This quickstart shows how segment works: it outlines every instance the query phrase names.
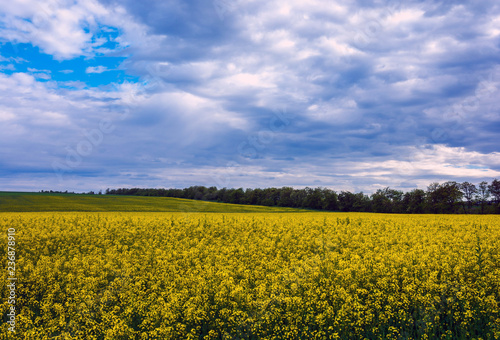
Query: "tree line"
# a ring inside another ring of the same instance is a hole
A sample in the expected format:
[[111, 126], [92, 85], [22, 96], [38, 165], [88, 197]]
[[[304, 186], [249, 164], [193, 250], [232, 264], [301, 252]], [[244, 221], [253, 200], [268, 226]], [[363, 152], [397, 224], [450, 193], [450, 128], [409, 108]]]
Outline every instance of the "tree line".
[[291, 187], [256, 189], [234, 189], [198, 186], [181, 189], [152, 189], [130, 188], [107, 189], [104, 194], [111, 195], [126, 195], [170, 197], [238, 204], [286, 207], [331, 211], [357, 212], [400, 213], [500, 213], [500, 181], [496, 179], [489, 184], [484, 181], [477, 186], [468, 182], [460, 183], [449, 181], [441, 184], [437, 183], [430, 184], [426, 190], [416, 189], [406, 192], [389, 188], [380, 189], [370, 195], [345, 191], [338, 192], [325, 188], [313, 188], [295, 189]]

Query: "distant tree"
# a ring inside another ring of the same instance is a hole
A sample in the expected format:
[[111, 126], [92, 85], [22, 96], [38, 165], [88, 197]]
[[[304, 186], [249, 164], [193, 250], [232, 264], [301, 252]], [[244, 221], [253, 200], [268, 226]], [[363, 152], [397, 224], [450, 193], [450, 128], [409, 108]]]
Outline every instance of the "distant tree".
[[306, 197], [303, 206], [306, 208], [320, 210], [318, 209], [322, 209], [323, 205], [323, 194], [322, 189], [318, 188], [314, 189], [308, 188], [306, 188]]
[[390, 189], [388, 187], [384, 189], [379, 189], [374, 193], [371, 196], [372, 207], [372, 211], [378, 213], [385, 213], [392, 212], [392, 203], [389, 197], [388, 198], [388, 193]]
[[442, 196], [443, 196], [445, 201], [448, 206], [448, 212], [453, 213], [456, 203], [457, 203], [462, 199], [463, 195], [463, 194], [460, 190], [460, 184], [454, 181], [450, 181], [443, 183], [440, 187], [440, 188], [443, 192]]
[[361, 212], [372, 212], [370, 196], [363, 194], [363, 192], [359, 192], [361, 193], [357, 193], [354, 195], [355, 199], [353, 208], [354, 210], [352, 211]]
[[243, 204], [254, 205], [255, 203], [255, 196], [254, 189], [248, 188], [245, 190], [245, 194], [243, 198]]
[[499, 181], [496, 179], [494, 179], [489, 187], [489, 190], [494, 199], [495, 207], [495, 211], [496, 213], [500, 213], [500, 181]]
[[227, 202], [228, 196], [227, 191], [229, 190], [226, 188], [222, 188], [217, 192], [216, 199], [219, 202]]
[[389, 198], [391, 199], [393, 207], [393, 212], [396, 213], [402, 213], [404, 212], [403, 199], [404, 195], [403, 191], [392, 189], [390, 192]]
[[433, 182], [427, 187], [426, 196], [426, 210], [432, 213], [437, 213], [439, 212], [440, 204], [441, 200], [439, 196], [439, 183], [435, 182]]
[[477, 191], [476, 197], [480, 204], [481, 208], [481, 213], [484, 214], [484, 207], [488, 200], [491, 195], [490, 192], [488, 184], [486, 181], [482, 181], [479, 185], [479, 189]]
[[496, 179], [495, 178], [489, 186], [488, 186], [490, 194], [493, 196], [495, 203], [500, 203], [500, 181]]
[[264, 200], [264, 192], [262, 189], [258, 188], [257, 188], [253, 190], [250, 195], [251, 203], [248, 204], [258, 205], [262, 205], [262, 201]]
[[329, 211], [334, 211], [339, 210], [338, 196], [336, 192], [332, 190], [328, 189], [324, 189], [323, 196], [324, 196], [323, 209]]
[[459, 202], [463, 195], [461, 191], [457, 182], [449, 181], [442, 184], [437, 183], [433, 183], [427, 187], [427, 205], [431, 213], [453, 213], [455, 210], [455, 206], [457, 202]]
[[[469, 211], [475, 199], [481, 202], [481, 212], [484, 212], [484, 207], [491, 192], [496, 192], [495, 198], [498, 203], [500, 199], [500, 181], [495, 179], [490, 186], [485, 182], [481, 182], [479, 189], [475, 191], [475, 186], [467, 182], [460, 184], [452, 181], [441, 184], [432, 182], [428, 187], [426, 192], [420, 189], [415, 189], [408, 193], [388, 188], [380, 189], [370, 196], [361, 193], [352, 193], [348, 191], [341, 191], [338, 195], [335, 191], [325, 188], [313, 188], [295, 189], [291, 187], [256, 189], [234, 189], [198, 186], [192, 186], [184, 189], [122, 188], [105, 190], [106, 195], [129, 195], [186, 198], [198, 200], [206, 200], [230, 203], [290, 207], [334, 211], [338, 210], [360, 212], [413, 213], [451, 213], [459, 211], [459, 202], [463, 205], [462, 196], [469, 204]], [[40, 192], [63, 193], [59, 191], [41, 191]], [[85, 194], [96, 194], [91, 191]], [[500, 203], [497, 208], [500, 212]]]
[[217, 191], [217, 188], [214, 186], [210, 187], [209, 187], [206, 192], [206, 195], [204, 195], [203, 199], [206, 200], [212, 201], [215, 200], [216, 195]]
[[294, 205], [293, 199], [292, 197], [294, 190], [293, 188], [289, 187], [282, 187], [279, 191], [278, 205], [284, 207], [293, 207]]
[[266, 198], [271, 200], [272, 204], [271, 206], [277, 206], [279, 202], [280, 196], [280, 189], [278, 188], [269, 188], [266, 193]]
[[[461, 184], [460, 183], [459, 187], [463, 195], [463, 196], [466, 200], [468, 207], [469, 211], [470, 210], [473, 203], [474, 198], [477, 192], [477, 189], [475, 185], [468, 182], [465, 182]], [[464, 207], [464, 211], [467, 212], [465, 209], [465, 205]]]
[[404, 212], [403, 203], [403, 192], [398, 190], [392, 189], [387, 187], [383, 189], [379, 189], [373, 194], [371, 196], [372, 212], [396, 213]]
[[304, 206], [302, 204], [305, 199], [305, 194], [306, 196], [305, 190], [294, 190], [291, 195], [291, 199], [293, 203], [293, 206], [291, 207], [299, 208]]
[[402, 201], [403, 208], [403, 212], [408, 213], [425, 213], [425, 205], [426, 195], [424, 190], [420, 189], [415, 189], [409, 192], [408, 192], [403, 195], [403, 203]]
[[370, 212], [372, 211], [372, 201], [370, 200], [370, 196], [363, 194], [363, 192], [360, 192], [356, 194], [356, 202], [354, 206], [355, 211]]
[[200, 186], [192, 186], [184, 189], [183, 188], [184, 198], [189, 199], [199, 199], [203, 196], [204, 190], [207, 188]]
[[354, 211], [354, 206], [356, 199], [355, 194], [352, 193], [348, 191], [341, 191], [341, 192], [338, 197], [340, 210], [344, 212]]
[[369, 197], [361, 192], [355, 194], [348, 191], [343, 191], [338, 195], [339, 206], [341, 211], [350, 212], [348, 211], [359, 212], [367, 212], [371, 211], [371, 201]]
[[244, 192], [243, 188], [238, 188], [240, 189], [231, 189], [231, 191], [229, 195], [229, 201], [226, 203], [239, 204], [240, 204], [244, 196]]

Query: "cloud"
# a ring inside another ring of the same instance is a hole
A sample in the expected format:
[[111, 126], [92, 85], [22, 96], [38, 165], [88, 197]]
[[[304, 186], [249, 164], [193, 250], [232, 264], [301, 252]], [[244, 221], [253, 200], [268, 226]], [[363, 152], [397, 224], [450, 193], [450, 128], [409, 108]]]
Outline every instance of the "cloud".
[[104, 72], [109, 71], [106, 67], [102, 66], [98, 66], [94, 67], [87, 67], [85, 71], [85, 72], [90, 74], [91, 73], [95, 73], [99, 74]]
[[[0, 117], [8, 129], [2, 154], [7, 174], [27, 172], [26, 178], [38, 176], [65, 189], [86, 188], [90, 185], [125, 186], [182, 186], [196, 184], [258, 187], [290, 185], [299, 187], [321, 185], [335, 189], [372, 191], [387, 186], [410, 188], [448, 179], [478, 181], [499, 176], [497, 135], [500, 128], [498, 48], [500, 7], [494, 2], [462, 3], [429, 1], [391, 2], [312, 1], [306, 4], [299, 1], [142, 1], [57, 1], [42, 5], [26, 0], [22, 6], [14, 1], [3, 4], [0, 34], [8, 41], [31, 44], [58, 60], [70, 62], [57, 72], [23, 71], [3, 76], [5, 93], [1, 94]], [[103, 117], [112, 121], [115, 129], [78, 164], [67, 171], [61, 184], [51, 168], [52, 161], [66, 164], [69, 152], [85, 141], [85, 131], [97, 130]], [[96, 55], [125, 58], [118, 68], [131, 78], [97, 88], [84, 83], [88, 74], [105, 72], [116, 66], [93, 66]], [[22, 149], [39, 151], [43, 156], [24, 161], [14, 155]], [[59, 72], [66, 73], [64, 81], [53, 80]], [[27, 187], [36, 183], [15, 178]], [[35, 176], [32, 169], [45, 169]]]
[[2, 14], [2, 25], [0, 29], [0, 34], [5, 40], [17, 43], [29, 43], [40, 48], [43, 52], [51, 55], [58, 60], [65, 60], [74, 58], [82, 55], [89, 56], [109, 51], [103, 46], [111, 41], [121, 47], [126, 47], [126, 41], [117, 37], [110, 36], [104, 33], [109, 33], [108, 26], [122, 28], [125, 32], [129, 29], [133, 30], [140, 35], [142, 31], [131, 21], [129, 27], [120, 27], [127, 24], [128, 18], [120, 7], [105, 7], [96, 0], [59, 0], [41, 1], [26, 0], [21, 2], [12, 1], [1, 5], [0, 10]]
[[28, 61], [22, 58], [18, 57], [5, 57], [0, 55], [0, 62], [9, 62], [18, 63], [16, 64], [24, 63], [28, 62]]
[[12, 64], [8, 64], [6, 65], [0, 65], [0, 70], [15, 71], [16, 69], [14, 65]]

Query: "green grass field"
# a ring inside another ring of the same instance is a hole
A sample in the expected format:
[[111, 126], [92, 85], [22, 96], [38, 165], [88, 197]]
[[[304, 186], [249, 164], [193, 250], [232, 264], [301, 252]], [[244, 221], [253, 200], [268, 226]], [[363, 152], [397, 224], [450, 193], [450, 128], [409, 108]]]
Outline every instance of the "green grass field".
[[230, 204], [200, 201], [174, 198], [156, 197], [123, 196], [101, 195], [57, 194], [45, 193], [0, 192], [0, 212], [46, 212], [59, 211], [64, 212], [77, 211], [96, 212], [110, 211], [123, 212], [127, 211], [134, 212], [200, 212], [229, 213], [259, 213], [274, 212], [278, 213], [308, 211], [289, 208], [284, 208]]

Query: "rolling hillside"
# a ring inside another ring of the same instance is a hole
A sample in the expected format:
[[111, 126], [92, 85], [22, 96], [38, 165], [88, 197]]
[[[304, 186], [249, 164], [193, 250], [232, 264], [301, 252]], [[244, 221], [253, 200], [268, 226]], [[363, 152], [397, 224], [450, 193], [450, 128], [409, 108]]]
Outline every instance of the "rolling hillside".
[[234, 213], [257, 212], [276, 212], [278, 213], [307, 211], [297, 209], [229, 204], [173, 198], [101, 195], [56, 194], [42, 193], [8, 192], [0, 192], [0, 212], [18, 212], [83, 211], [93, 212], [106, 211], [157, 212], [205, 212]]

